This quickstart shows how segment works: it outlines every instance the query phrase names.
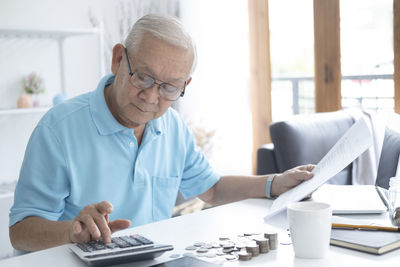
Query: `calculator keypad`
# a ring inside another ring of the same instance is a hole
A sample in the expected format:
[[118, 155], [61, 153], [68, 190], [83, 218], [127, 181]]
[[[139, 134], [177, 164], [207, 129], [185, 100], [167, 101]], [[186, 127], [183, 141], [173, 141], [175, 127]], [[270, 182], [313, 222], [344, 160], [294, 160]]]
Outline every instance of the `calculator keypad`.
[[82, 251], [87, 252], [91, 252], [106, 249], [127, 248], [153, 244], [154, 243], [150, 240], [140, 235], [136, 234], [128, 236], [114, 237], [111, 239], [111, 243], [106, 244], [102, 241], [101, 240], [78, 243], [76, 244]]

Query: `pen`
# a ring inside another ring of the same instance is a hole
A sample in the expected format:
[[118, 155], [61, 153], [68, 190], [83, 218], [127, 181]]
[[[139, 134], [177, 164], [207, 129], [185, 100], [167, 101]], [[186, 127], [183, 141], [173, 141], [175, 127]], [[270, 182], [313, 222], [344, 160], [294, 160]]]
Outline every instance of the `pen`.
[[346, 224], [336, 223], [332, 223], [332, 228], [345, 228], [356, 229], [363, 230], [361, 229], [372, 230], [389, 231], [396, 232], [400, 232], [400, 231], [399, 227], [384, 226], [368, 225], [358, 225]]
[[388, 210], [389, 208], [389, 204], [387, 198], [387, 194], [384, 192], [387, 192], [387, 190], [378, 186], [375, 186], [376, 189], [381, 199], [387, 208]]

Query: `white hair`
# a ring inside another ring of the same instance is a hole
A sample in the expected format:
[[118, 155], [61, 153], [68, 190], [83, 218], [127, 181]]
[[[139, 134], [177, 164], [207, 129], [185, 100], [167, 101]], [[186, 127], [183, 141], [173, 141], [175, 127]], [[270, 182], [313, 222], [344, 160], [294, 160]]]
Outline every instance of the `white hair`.
[[197, 62], [197, 56], [195, 43], [191, 37], [184, 28], [182, 24], [179, 19], [173, 16], [162, 15], [158, 14], [148, 14], [136, 21], [125, 40], [125, 46], [129, 50], [135, 52], [139, 46], [145, 34], [148, 33], [168, 43], [185, 49], [189, 51], [193, 54], [193, 60], [189, 75], [190, 75], [194, 72]]

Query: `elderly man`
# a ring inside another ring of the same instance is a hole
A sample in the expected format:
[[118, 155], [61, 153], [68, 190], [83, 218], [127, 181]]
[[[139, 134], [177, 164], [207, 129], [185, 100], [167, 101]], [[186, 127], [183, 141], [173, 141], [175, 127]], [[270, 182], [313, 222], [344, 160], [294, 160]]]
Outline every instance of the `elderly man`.
[[112, 232], [129, 227], [170, 218], [179, 189], [185, 197], [197, 196], [206, 202], [216, 205], [253, 197], [269, 197], [278, 195], [312, 177], [312, 166], [301, 166], [281, 174], [261, 176], [219, 176], [209, 165], [200, 150], [196, 147], [194, 137], [177, 113], [170, 107], [174, 101], [183, 96], [192, 79], [191, 74], [195, 66], [196, 56], [194, 44], [177, 19], [165, 16], [147, 15], [136, 22], [123, 45], [117, 43], [113, 49], [111, 73], [103, 78], [95, 91], [77, 97], [56, 106], [45, 115], [33, 132], [28, 145], [15, 194], [15, 201], [10, 213], [10, 240], [17, 250], [33, 251], [73, 242], [78, 242], [101, 238], [105, 243], [110, 242]]

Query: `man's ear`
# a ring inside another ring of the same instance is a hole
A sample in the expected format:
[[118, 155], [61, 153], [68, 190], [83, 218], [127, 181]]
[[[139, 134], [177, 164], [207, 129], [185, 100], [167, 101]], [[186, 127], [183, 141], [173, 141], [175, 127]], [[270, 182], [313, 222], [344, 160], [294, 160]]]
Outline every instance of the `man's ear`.
[[112, 53], [112, 57], [111, 70], [114, 75], [116, 75], [123, 59], [125, 47], [120, 43], [117, 43], [113, 48]]

